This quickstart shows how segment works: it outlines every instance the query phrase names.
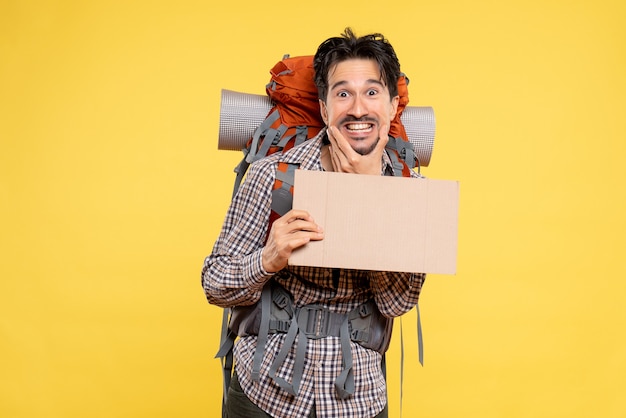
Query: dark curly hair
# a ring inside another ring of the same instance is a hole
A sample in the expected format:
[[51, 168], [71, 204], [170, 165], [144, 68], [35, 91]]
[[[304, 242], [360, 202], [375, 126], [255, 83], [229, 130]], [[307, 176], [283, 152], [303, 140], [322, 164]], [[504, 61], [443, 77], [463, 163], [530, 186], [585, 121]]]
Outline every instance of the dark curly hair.
[[346, 28], [340, 36], [327, 39], [318, 48], [314, 58], [315, 83], [317, 87], [319, 98], [325, 102], [327, 97], [328, 89], [328, 74], [331, 68], [342, 61], [355, 58], [366, 59], [371, 59], [377, 62], [380, 71], [381, 77], [388, 89], [392, 98], [398, 95], [397, 85], [400, 74], [400, 64], [393, 47], [383, 35], [378, 33], [357, 37], [351, 28]]

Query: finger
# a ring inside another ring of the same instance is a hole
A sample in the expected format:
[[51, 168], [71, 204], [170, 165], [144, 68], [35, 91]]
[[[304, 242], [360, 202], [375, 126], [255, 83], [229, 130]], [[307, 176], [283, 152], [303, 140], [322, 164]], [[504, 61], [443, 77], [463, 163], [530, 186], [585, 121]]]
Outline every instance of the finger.
[[301, 232], [312, 232], [317, 233], [321, 231], [321, 227], [314, 222], [302, 220], [295, 220], [287, 225], [284, 231], [286, 234], [290, 234], [292, 235]]
[[289, 211], [278, 220], [279, 221], [285, 224], [291, 223], [299, 219], [313, 221], [313, 219], [309, 213], [304, 210], [292, 209]]
[[292, 209], [280, 218], [273, 224], [284, 234], [292, 234], [298, 231], [303, 231], [320, 232], [322, 229], [308, 212], [303, 210]]
[[375, 154], [377, 155], [381, 155], [389, 140], [389, 127], [387, 124], [383, 124], [380, 129], [379, 132], [379, 140], [375, 148]]
[[336, 126], [329, 127], [333, 136], [331, 144], [335, 145], [334, 149], [336, 153], [341, 153], [340, 157], [347, 157], [350, 152], [353, 152], [352, 148], [349, 143], [341, 133]]
[[324, 239], [324, 233], [316, 231], [299, 231], [289, 236], [289, 245], [292, 250], [300, 247], [311, 241], [316, 241]]
[[336, 127], [332, 127], [332, 131], [334, 132], [334, 146], [332, 143], [329, 149], [334, 171], [341, 172], [353, 172], [352, 165], [354, 160], [360, 156], [352, 147], [349, 143]]

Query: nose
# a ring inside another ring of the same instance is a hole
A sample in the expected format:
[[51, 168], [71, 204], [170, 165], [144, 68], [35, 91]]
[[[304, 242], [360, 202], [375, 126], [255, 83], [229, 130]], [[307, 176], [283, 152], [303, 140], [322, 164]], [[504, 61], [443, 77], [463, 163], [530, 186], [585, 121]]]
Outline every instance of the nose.
[[357, 95], [352, 102], [348, 113], [352, 116], [358, 119], [368, 114], [367, 107], [363, 99], [360, 95]]

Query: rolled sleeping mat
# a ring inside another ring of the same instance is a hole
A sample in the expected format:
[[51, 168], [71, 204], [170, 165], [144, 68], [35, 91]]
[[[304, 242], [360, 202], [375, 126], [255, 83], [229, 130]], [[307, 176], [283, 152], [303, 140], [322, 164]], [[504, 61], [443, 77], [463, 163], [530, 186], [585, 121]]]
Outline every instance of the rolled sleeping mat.
[[[268, 96], [239, 92], [223, 89], [221, 95], [220, 118], [218, 145], [218, 150], [233, 150], [240, 151], [245, 148], [248, 141], [252, 136], [257, 127], [264, 121], [273, 105]], [[428, 166], [434, 145], [435, 125], [434, 111], [432, 107], [407, 106], [402, 112], [401, 119], [408, 137], [418, 158], [420, 166]]]

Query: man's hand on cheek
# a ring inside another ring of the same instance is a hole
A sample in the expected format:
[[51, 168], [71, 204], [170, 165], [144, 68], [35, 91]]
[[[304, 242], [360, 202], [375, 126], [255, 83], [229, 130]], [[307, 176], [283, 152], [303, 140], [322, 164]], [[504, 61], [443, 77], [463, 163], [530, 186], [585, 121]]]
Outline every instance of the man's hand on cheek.
[[330, 153], [334, 171], [339, 172], [362, 174], [380, 175], [381, 171], [382, 155], [388, 142], [388, 126], [383, 125], [379, 131], [379, 140], [372, 152], [366, 155], [362, 155], [355, 151], [347, 140], [335, 126], [328, 127], [328, 136], [330, 143]]

